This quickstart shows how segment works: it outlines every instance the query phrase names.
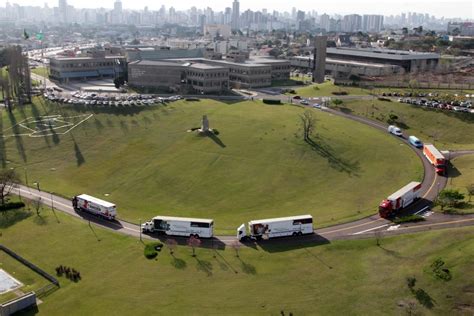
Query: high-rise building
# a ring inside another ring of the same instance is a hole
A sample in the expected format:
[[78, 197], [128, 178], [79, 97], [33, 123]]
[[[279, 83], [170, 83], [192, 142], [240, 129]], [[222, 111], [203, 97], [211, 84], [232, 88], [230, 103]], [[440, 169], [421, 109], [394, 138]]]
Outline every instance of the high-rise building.
[[380, 32], [383, 28], [383, 21], [384, 17], [381, 15], [365, 15], [363, 16], [362, 25], [362, 30], [368, 32]]
[[67, 1], [65, 0], [59, 0], [58, 6], [58, 10], [59, 14], [60, 22], [65, 23], [69, 22], [68, 21], [68, 8]]
[[324, 82], [326, 63], [327, 40], [327, 36], [316, 36], [315, 41], [315, 48], [313, 60], [314, 63], [313, 68], [313, 82], [318, 83], [322, 83]]
[[231, 26], [233, 30], [241, 29], [240, 28], [240, 20], [239, 22], [240, 16], [240, 5], [238, 1], [239, 0], [234, 0], [232, 8], [232, 21]]
[[354, 14], [350, 14], [352, 15], [345, 15], [343, 18], [341, 25], [341, 30], [344, 32], [355, 32], [361, 30], [362, 26], [362, 18], [360, 15]]
[[322, 14], [320, 18], [320, 27], [328, 32], [330, 31], [330, 16], [327, 14]]
[[112, 23], [117, 24], [123, 23], [122, 22], [122, 3], [120, 0], [116, 0], [114, 4], [114, 8], [112, 14]]

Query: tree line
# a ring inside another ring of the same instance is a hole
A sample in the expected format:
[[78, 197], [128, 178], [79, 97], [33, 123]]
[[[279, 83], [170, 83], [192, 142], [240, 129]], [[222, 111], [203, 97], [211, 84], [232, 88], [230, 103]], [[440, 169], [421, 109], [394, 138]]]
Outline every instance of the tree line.
[[2, 94], [3, 100], [7, 108], [11, 111], [13, 103], [14, 102], [20, 105], [27, 103], [31, 103], [31, 80], [30, 71], [27, 54], [24, 54], [20, 46], [10, 46], [0, 51], [0, 90]]

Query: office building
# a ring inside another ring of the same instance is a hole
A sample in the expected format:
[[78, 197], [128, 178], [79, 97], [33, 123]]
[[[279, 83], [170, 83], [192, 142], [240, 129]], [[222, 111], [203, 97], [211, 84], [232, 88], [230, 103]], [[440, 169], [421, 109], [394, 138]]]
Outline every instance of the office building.
[[232, 8], [232, 21], [231, 26], [233, 30], [237, 30], [240, 29], [240, 5], [238, 1], [239, 0], [234, 0]]

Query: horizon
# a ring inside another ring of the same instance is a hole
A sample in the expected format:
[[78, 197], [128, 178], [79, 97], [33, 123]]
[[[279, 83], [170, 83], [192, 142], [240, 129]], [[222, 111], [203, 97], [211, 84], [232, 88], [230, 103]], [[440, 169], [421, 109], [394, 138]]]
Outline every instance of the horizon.
[[[462, 0], [456, 1], [439, 1], [419, 0], [415, 2], [406, 1], [402, 2], [391, 0], [379, 1], [363, 0], [356, 3], [349, 0], [335, 0], [330, 3], [319, 4], [309, 7], [305, 0], [294, 0], [291, 5], [284, 1], [278, 1], [260, 0], [256, 1], [244, 0], [240, 0], [240, 12], [242, 13], [248, 9], [255, 11], [266, 9], [270, 12], [276, 11], [283, 12], [291, 12], [293, 7], [299, 10], [307, 12], [315, 10], [319, 15], [324, 13], [332, 15], [361, 14], [378, 14], [386, 16], [394, 16], [410, 12], [428, 14], [437, 18], [457, 18], [473, 20], [473, 2]], [[148, 0], [138, 0], [134, 1], [124, 0], [122, 4], [124, 10], [142, 10], [147, 6], [149, 10], [155, 11], [160, 9], [163, 4], [168, 10], [171, 6], [180, 11], [189, 9], [194, 6], [199, 9], [203, 9], [210, 7], [215, 11], [222, 11], [227, 7], [232, 7], [232, 0], [220, 1], [210, 6], [206, 5], [199, 6], [193, 1], [188, 0], [174, 1], [166, 0], [157, 2]], [[112, 9], [114, 4], [115, 0], [111, 0], [107, 1], [108, 6], [97, 6], [97, 1], [87, 0], [68, 0], [67, 3], [77, 8], [97, 8]], [[21, 0], [17, 1], [2, 1], [4, 8], [8, 2], [12, 5], [17, 4], [23, 6], [38, 6], [42, 7], [46, 4], [50, 7], [58, 7], [58, 0], [52, 0], [41, 1], [34, 0]], [[391, 8], [398, 8], [395, 10]]]

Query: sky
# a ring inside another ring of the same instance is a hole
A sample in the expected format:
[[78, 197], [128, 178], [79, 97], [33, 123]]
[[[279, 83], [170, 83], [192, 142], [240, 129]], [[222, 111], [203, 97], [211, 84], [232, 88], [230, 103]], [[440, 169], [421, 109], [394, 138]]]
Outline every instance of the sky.
[[[466, 19], [474, 20], [474, 1], [470, 0], [382, 0], [375, 1], [371, 0], [265, 0], [240, 0], [240, 10], [243, 11], [250, 9], [255, 11], [265, 8], [270, 12], [274, 10], [291, 12], [292, 7], [305, 11], [315, 10], [320, 14], [324, 13], [333, 14], [350, 14], [348, 13], [395, 15], [404, 12], [409, 12], [428, 13], [437, 17], [460, 17]], [[122, 0], [124, 9], [143, 9], [146, 5], [150, 10], [159, 9], [163, 4], [168, 8], [171, 6], [180, 10], [189, 8], [193, 6], [200, 8], [210, 7], [216, 10], [222, 10], [226, 7], [232, 7], [232, 0], [207, 0], [203, 1], [189, 0]], [[101, 6], [105, 8], [112, 8], [115, 0], [67, 0], [68, 4], [72, 5], [78, 8], [92, 8]], [[45, 2], [50, 6], [57, 6], [59, 0], [9, 0], [10, 3], [16, 3], [22, 5], [31, 5], [42, 6]], [[0, 0], [0, 4], [5, 7], [6, 0]]]

